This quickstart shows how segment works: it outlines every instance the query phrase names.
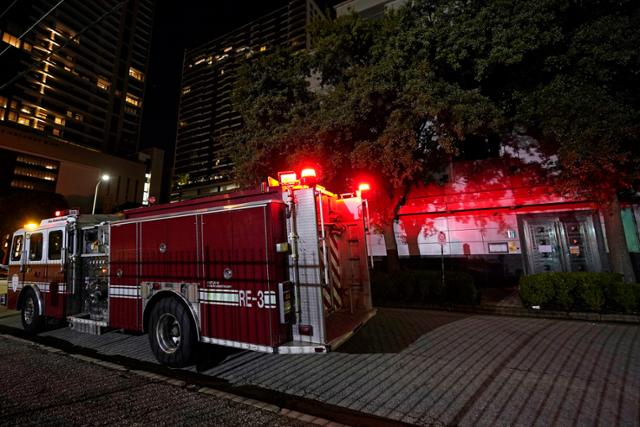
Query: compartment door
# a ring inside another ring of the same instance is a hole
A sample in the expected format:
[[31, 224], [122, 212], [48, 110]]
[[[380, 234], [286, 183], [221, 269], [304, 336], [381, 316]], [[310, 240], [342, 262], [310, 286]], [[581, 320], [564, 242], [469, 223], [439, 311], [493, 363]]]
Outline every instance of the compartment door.
[[138, 240], [137, 229], [138, 223], [119, 225], [112, 225], [110, 229], [110, 255], [109, 308], [109, 323], [112, 327], [130, 330], [141, 330], [141, 305], [140, 288], [138, 280], [138, 261], [137, 244]]

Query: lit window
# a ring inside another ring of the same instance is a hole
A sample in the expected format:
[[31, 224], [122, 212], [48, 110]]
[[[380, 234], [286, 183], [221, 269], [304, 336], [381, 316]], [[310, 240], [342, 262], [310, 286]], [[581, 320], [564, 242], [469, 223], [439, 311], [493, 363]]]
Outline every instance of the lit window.
[[140, 71], [132, 67], [130, 67], [129, 70], [129, 75], [137, 80], [142, 81], [144, 80], [144, 74]]
[[7, 118], [10, 121], [16, 122], [17, 120], [17, 113], [13, 111], [9, 111]]
[[45, 110], [43, 110], [40, 108], [38, 108], [36, 112], [36, 115], [38, 118], [45, 119], [47, 118], [47, 114]]
[[43, 131], [44, 129], [44, 125], [41, 121], [37, 120], [34, 120], [33, 123], [33, 128], [37, 129], [38, 130]]
[[32, 45], [26, 42], [23, 42], [23, 47], [22, 45], [23, 50], [28, 51], [26, 52], [31, 52], [32, 48]]
[[30, 108], [25, 106], [24, 105], [21, 109], [21, 112], [28, 114], [31, 114], [32, 112]]
[[108, 90], [110, 85], [108, 80], [104, 78], [100, 77], [97, 78], [97, 83], [96, 83], [99, 88], [104, 90]]
[[1, 108], [0, 109], [0, 120], [5, 120], [5, 109]]
[[20, 40], [16, 37], [12, 35], [9, 33], [5, 32], [3, 35], [2, 40], [7, 43], [14, 47], [19, 48], [20, 48]]
[[72, 118], [73, 116], [73, 112], [69, 110], [67, 112], [67, 117]]
[[226, 47], [223, 51], [226, 53], [232, 50], [232, 47]]
[[264, 46], [264, 45], [260, 47], [260, 52], [263, 52], [267, 50], [267, 46]]
[[57, 117], [57, 115], [54, 120], [55, 123], [61, 125], [65, 126], [65, 119], [61, 117]]
[[25, 116], [21, 115], [18, 118], [18, 123], [26, 126], [30, 126], [31, 122], [29, 118]]
[[78, 121], [82, 122], [83, 120], [83, 115], [82, 115], [78, 113], [77, 112], [74, 116], [74, 118]]
[[52, 130], [52, 134], [56, 136], [60, 136], [61, 134], [61, 133], [60, 129], [55, 128], [53, 129]]
[[224, 75], [224, 69], [220, 69], [220, 75]]
[[8, 99], [5, 97], [0, 96], [0, 107], [6, 108], [8, 104]]
[[127, 92], [125, 99], [125, 100], [127, 103], [136, 107], [140, 107], [141, 106], [141, 102], [140, 98], [134, 96], [128, 93]]
[[197, 60], [196, 61], [194, 64], [194, 65], [198, 65], [204, 62], [205, 60], [205, 58], [201, 58]]
[[184, 95], [190, 93], [191, 89], [191, 87], [189, 86], [185, 86], [187, 87], [183, 88], [182, 93]]

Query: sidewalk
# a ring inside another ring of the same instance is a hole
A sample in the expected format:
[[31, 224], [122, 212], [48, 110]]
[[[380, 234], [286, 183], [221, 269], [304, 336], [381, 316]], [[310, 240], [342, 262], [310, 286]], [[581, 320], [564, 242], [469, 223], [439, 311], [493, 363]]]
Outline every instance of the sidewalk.
[[[206, 347], [214, 362], [192, 367], [187, 370], [229, 384], [233, 391], [255, 390], [314, 401], [334, 407], [419, 425], [535, 425], [639, 425], [640, 414], [640, 327], [633, 325], [476, 315], [469, 316], [428, 310], [405, 310], [380, 308], [380, 322], [367, 324], [354, 336], [352, 345], [356, 347], [359, 339], [366, 343], [378, 335], [386, 335], [386, 345], [396, 345], [395, 351], [357, 354], [338, 351], [320, 355], [284, 355], [228, 350], [213, 346]], [[128, 335], [113, 331], [101, 336], [83, 335], [64, 328], [45, 332], [43, 336], [95, 351], [98, 355], [155, 363], [146, 335]], [[421, 328], [426, 331], [406, 347], [396, 339], [404, 325], [415, 329], [406, 333], [406, 341]], [[15, 318], [0, 319], [0, 325], [15, 324]]]

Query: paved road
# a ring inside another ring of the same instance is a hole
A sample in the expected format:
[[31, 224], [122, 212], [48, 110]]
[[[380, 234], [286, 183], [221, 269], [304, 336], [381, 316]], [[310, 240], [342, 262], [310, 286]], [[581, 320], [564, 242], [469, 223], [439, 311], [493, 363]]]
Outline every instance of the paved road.
[[[402, 316], [413, 319], [413, 325], [422, 325], [424, 333], [409, 345], [389, 353], [331, 353], [324, 355], [272, 355], [248, 352], [221, 352], [222, 362], [215, 366], [202, 364], [198, 367], [201, 373], [224, 379], [235, 385], [254, 385], [351, 409], [420, 425], [447, 424], [492, 426], [499, 425], [531, 426], [536, 425], [613, 425], [640, 426], [640, 326], [629, 325], [486, 316], [452, 317], [435, 323], [429, 320], [443, 316], [441, 312], [400, 310]], [[131, 336], [113, 332], [100, 337], [75, 334], [63, 328], [45, 333], [106, 354], [120, 355], [153, 361], [145, 336]], [[382, 309], [381, 314], [393, 320], [401, 316]], [[16, 318], [4, 318], [0, 323], [16, 322]], [[361, 333], [372, 335], [365, 328]]]
[[35, 347], [0, 337], [0, 425], [63, 426], [100, 425], [198, 425], [253, 426], [304, 426], [308, 424], [270, 412], [222, 398], [211, 396], [142, 377], [129, 372], [119, 372], [73, 358], [63, 353], [51, 353]]

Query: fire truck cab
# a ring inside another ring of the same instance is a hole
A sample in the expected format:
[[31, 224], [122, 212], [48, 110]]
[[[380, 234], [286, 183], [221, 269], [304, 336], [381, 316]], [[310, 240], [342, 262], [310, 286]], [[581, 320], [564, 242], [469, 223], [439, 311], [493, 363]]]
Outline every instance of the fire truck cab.
[[9, 256], [8, 306], [21, 311], [24, 330], [35, 334], [43, 327], [46, 317], [67, 320], [71, 328], [80, 332], [98, 334], [109, 328], [148, 333], [152, 351], [161, 363], [177, 367], [192, 363], [197, 342], [275, 353], [324, 353], [339, 345], [375, 313], [371, 304], [363, 202], [359, 194], [335, 194], [316, 184], [309, 174], [301, 179], [286, 174], [278, 181], [272, 179], [255, 191], [242, 191], [126, 211], [120, 217], [80, 215], [76, 212], [42, 221], [39, 226], [20, 229], [14, 233]]

